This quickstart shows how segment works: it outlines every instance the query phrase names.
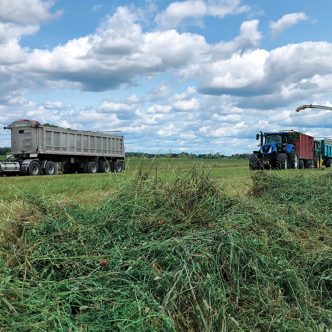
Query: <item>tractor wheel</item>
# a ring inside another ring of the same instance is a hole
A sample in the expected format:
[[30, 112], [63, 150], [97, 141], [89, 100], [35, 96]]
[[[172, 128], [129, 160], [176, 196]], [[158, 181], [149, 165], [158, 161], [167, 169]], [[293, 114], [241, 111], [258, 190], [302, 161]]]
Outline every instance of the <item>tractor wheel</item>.
[[296, 153], [292, 153], [294, 154], [291, 154], [290, 159], [290, 168], [297, 169], [299, 168], [299, 159], [297, 154]]
[[251, 154], [249, 157], [249, 169], [252, 170], [257, 170], [261, 168], [260, 160], [259, 159], [256, 154]]
[[283, 153], [281, 153], [277, 155], [276, 164], [277, 169], [288, 169], [288, 161], [287, 154]]

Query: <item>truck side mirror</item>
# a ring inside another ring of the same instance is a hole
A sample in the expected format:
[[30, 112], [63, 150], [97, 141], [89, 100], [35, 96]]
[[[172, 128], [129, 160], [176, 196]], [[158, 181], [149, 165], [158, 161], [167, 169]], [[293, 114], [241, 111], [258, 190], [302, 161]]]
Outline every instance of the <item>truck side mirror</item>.
[[259, 134], [256, 134], [256, 140], [259, 140]]

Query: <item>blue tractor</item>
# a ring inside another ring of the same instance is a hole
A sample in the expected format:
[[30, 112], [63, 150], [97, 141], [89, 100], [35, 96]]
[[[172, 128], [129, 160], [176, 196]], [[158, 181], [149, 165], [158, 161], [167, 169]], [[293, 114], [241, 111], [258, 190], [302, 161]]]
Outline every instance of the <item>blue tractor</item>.
[[260, 149], [249, 156], [249, 167], [251, 170], [266, 169], [276, 169], [299, 168], [299, 161], [298, 156], [296, 152], [295, 146], [293, 144], [293, 139], [291, 136], [294, 132], [286, 131], [281, 131], [279, 132], [269, 132], [265, 133], [261, 132], [256, 135], [256, 140], [260, 140]]

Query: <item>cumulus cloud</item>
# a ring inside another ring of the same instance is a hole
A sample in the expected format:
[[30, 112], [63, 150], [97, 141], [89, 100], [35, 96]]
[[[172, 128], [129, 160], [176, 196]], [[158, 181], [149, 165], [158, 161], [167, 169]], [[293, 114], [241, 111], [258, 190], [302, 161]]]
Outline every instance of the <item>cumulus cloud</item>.
[[204, 37], [189, 33], [180, 33], [175, 30], [148, 32], [143, 32], [140, 26], [135, 21], [135, 16], [126, 8], [118, 8], [114, 15], [101, 27], [94, 34], [72, 40], [51, 50], [34, 50], [28, 54], [25, 61], [12, 68], [13, 71], [25, 72], [27, 78], [32, 74], [34, 80], [38, 77], [40, 81], [64, 81], [74, 85], [78, 84], [83, 90], [100, 91], [117, 88], [121, 85], [130, 83], [136, 78], [142, 75], [152, 75], [185, 66], [194, 57], [205, 50], [207, 46]]
[[1, 0], [0, 5], [0, 21], [5, 22], [12, 22], [21, 25], [34, 25], [38, 24], [43, 21], [47, 21], [55, 16], [61, 15], [61, 10], [53, 14], [50, 11], [55, 1], [29, 0]]
[[262, 109], [271, 106], [280, 105], [310, 98], [321, 97], [328, 94], [329, 77], [332, 73], [332, 63], [331, 58], [332, 44], [325, 42], [304, 42], [297, 44], [291, 44], [268, 51], [261, 49], [250, 50], [243, 53], [234, 53], [230, 58], [218, 60], [217, 58], [203, 66], [197, 74], [200, 78], [199, 91], [206, 94], [215, 95], [232, 95], [241, 107], [258, 107]]
[[202, 0], [187, 0], [180, 2], [173, 2], [161, 13], [156, 16], [155, 20], [161, 28], [174, 28], [184, 23], [195, 22], [201, 24], [201, 19], [205, 16], [212, 16], [221, 18], [227, 15], [243, 13], [249, 10], [249, 6], [242, 5], [240, 0], [210, 0], [206, 1]]
[[[29, 117], [37, 120], [71, 128], [105, 131], [119, 129], [125, 135], [127, 150], [162, 151], [190, 149], [201, 152], [221, 152], [226, 154], [251, 151], [256, 143], [253, 139], [258, 130], [278, 130], [282, 128], [291, 128], [323, 135], [331, 125], [321, 113], [307, 113], [300, 118], [294, 111], [298, 104], [329, 101], [332, 84], [332, 44], [328, 42], [306, 42], [287, 45], [269, 50], [262, 48], [258, 20], [245, 21], [240, 26], [238, 35], [231, 40], [214, 43], [208, 43], [203, 36], [196, 33], [181, 33], [175, 29], [151, 30], [142, 27], [135, 13], [124, 7], [120, 7], [100, 25], [94, 33], [74, 39], [50, 49], [25, 49], [20, 46], [19, 36], [35, 33], [43, 16], [24, 25], [27, 29], [20, 30], [20, 23], [0, 22], [0, 124], [5, 125], [18, 118]], [[99, 101], [87, 107], [76, 107], [65, 103], [56, 98], [41, 102], [30, 100], [26, 89], [55, 87], [61, 89], [68, 88], [91, 91], [105, 91], [122, 87], [121, 93], [124, 97], [111, 98], [104, 93]], [[241, 3], [237, 1], [198, 1], [187, 18], [201, 17], [198, 2], [205, 5], [205, 15], [212, 15], [209, 11], [216, 4], [215, 15], [227, 15], [227, 9], [233, 4], [240, 12]], [[130, 86], [141, 86], [133, 95]], [[6, 30], [10, 31], [10, 38], [6, 37]], [[183, 1], [182, 5], [187, 6], [189, 1]], [[174, 25], [183, 22], [182, 18]]]
[[306, 14], [302, 12], [298, 12], [294, 13], [291, 13], [283, 15], [279, 20], [270, 22], [270, 31], [272, 36], [275, 37], [281, 33], [286, 29], [291, 27], [302, 21], [306, 21], [308, 18]]

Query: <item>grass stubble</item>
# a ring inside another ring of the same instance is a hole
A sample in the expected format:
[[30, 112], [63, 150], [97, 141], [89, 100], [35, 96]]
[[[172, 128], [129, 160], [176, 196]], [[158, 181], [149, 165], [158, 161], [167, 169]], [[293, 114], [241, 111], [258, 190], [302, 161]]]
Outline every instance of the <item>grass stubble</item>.
[[9, 218], [2, 232], [0, 247], [0, 331], [265, 331], [327, 331], [332, 328], [332, 231], [331, 227], [332, 201], [332, 178], [330, 173], [307, 177], [297, 175], [290, 178], [283, 177], [281, 173], [257, 172], [252, 175], [253, 186], [247, 196], [231, 196], [205, 172], [194, 168], [189, 172], [175, 172], [172, 176], [160, 178], [157, 170], [141, 171], [119, 188], [110, 198], [91, 209], [75, 203], [58, 201], [44, 196], [25, 193], [25, 207], [16, 219]]

